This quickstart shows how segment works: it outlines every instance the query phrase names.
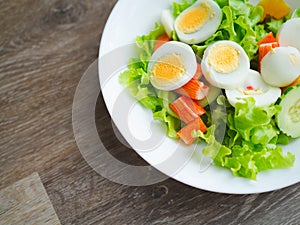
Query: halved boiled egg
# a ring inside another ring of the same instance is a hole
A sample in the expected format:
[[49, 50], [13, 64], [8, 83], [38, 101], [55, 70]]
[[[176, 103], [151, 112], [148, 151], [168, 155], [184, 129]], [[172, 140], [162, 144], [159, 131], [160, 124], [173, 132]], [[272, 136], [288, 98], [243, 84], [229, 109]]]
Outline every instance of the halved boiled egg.
[[206, 40], [214, 34], [217, 30], [221, 22], [222, 16], [222, 12], [218, 4], [212, 0], [199, 0], [191, 6], [185, 10], [176, 18], [174, 26], [175, 30], [180, 41], [190, 44], [200, 43]]
[[250, 68], [250, 64], [249, 59], [243, 48], [238, 44], [232, 41], [228, 41], [218, 41], [211, 45], [205, 50], [201, 64], [202, 71], [207, 81], [208, 81], [213, 85], [219, 88], [228, 89], [233, 89], [238, 87], [247, 77], [248, 72]]
[[284, 23], [280, 28], [280, 29], [277, 35], [278, 41], [280, 46], [291, 46], [297, 48], [300, 52], [300, 18], [292, 18]]
[[273, 49], [265, 56], [263, 58], [261, 62], [261, 74], [264, 81], [270, 85], [278, 87], [283, 87], [288, 85], [292, 83], [300, 74], [300, 52], [296, 48], [292, 47], [278, 47]]
[[173, 41], [171, 41], [164, 44], [155, 51], [151, 57], [148, 66], [148, 71], [150, 78], [151, 83], [155, 88], [163, 90], [174, 90], [182, 86], [188, 82], [192, 78], [196, 72], [197, 68], [197, 62], [196, 57], [191, 47], [184, 43]]
[[261, 107], [268, 106], [276, 102], [277, 100], [281, 95], [281, 90], [280, 88], [271, 86], [265, 83], [258, 72], [250, 69], [247, 75], [247, 80], [246, 80], [241, 84], [239, 88], [229, 90], [225, 90], [225, 93], [227, 98], [229, 102], [232, 106], [235, 106], [237, 102], [242, 102], [242, 99], [250, 97], [254, 98], [256, 105]]

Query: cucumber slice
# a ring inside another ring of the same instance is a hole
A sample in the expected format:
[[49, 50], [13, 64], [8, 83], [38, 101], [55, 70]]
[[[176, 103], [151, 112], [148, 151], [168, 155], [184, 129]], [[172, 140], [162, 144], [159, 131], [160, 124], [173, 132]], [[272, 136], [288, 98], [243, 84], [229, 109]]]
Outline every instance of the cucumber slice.
[[299, 85], [289, 87], [289, 88], [285, 90], [281, 97], [279, 98], [278, 103], [282, 108], [280, 112], [276, 115], [276, 121], [279, 128], [285, 134], [294, 138], [300, 137], [300, 84], [297, 84]]

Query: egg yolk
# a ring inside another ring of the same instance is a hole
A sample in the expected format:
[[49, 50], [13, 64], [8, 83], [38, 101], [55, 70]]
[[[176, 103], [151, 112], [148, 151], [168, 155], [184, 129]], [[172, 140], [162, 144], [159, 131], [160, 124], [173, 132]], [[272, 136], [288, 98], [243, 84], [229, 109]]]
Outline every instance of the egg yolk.
[[204, 3], [199, 4], [182, 14], [178, 21], [178, 27], [183, 33], [188, 34], [198, 31], [209, 19], [210, 17], [210, 7], [208, 3], [206, 2], [202, 2]]
[[182, 57], [178, 54], [173, 53], [171, 54], [167, 54], [161, 57], [156, 61], [151, 70], [151, 75], [159, 79], [167, 80], [171, 81], [172, 80], [176, 80], [184, 75], [186, 71]]
[[240, 55], [239, 51], [232, 46], [227, 44], [222, 44], [214, 46], [210, 49], [208, 57], [208, 64], [217, 72], [227, 74], [225, 73], [230, 73], [234, 71], [238, 68], [239, 64], [239, 55]]

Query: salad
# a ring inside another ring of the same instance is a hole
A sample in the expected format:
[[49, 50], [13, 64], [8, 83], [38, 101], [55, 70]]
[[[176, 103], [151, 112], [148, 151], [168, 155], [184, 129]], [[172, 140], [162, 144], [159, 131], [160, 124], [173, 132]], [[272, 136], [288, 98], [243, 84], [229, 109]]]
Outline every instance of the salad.
[[270, 169], [293, 167], [295, 156], [291, 153], [284, 154], [280, 145], [287, 144], [300, 136], [300, 118], [299, 114], [300, 100], [300, 47], [296, 28], [300, 23], [300, 9], [291, 12], [288, 5], [283, 1], [277, 5], [270, 1], [262, 0], [256, 7], [243, 0], [185, 0], [180, 3], [174, 2], [171, 8], [162, 11], [161, 20], [149, 34], [137, 37], [136, 42], [140, 52], [138, 56], [129, 60], [128, 69], [120, 74], [119, 80], [139, 102], [139, 103], [153, 112], [153, 118], [166, 124], [168, 137], [180, 140], [187, 145], [198, 142], [208, 143], [201, 152], [213, 159], [215, 165], [230, 169], [235, 176], [256, 179], [258, 172]]

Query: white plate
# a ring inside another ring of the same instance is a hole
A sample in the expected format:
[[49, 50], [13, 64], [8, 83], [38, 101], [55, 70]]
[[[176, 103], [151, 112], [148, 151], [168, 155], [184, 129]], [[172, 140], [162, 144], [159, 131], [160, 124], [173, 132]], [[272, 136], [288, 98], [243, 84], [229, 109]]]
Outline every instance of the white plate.
[[[299, 149], [300, 139], [295, 141], [284, 148], [284, 151], [290, 151], [296, 155], [296, 160], [293, 168], [272, 170], [259, 173], [256, 181], [242, 178], [234, 177], [229, 170], [217, 167], [213, 165], [209, 166], [201, 154], [201, 150], [202, 146], [194, 146], [186, 147], [173, 140], [167, 138], [161, 123], [153, 121], [151, 112], [137, 104], [124, 88], [119, 84], [118, 79], [119, 73], [126, 68], [129, 58], [136, 57], [132, 43], [134, 43], [136, 36], [146, 34], [154, 27], [154, 23], [159, 20], [161, 10], [170, 7], [172, 0], [119, 0], [111, 13], [104, 30], [100, 47], [99, 56], [99, 75], [103, 96], [109, 112], [114, 122], [124, 137], [134, 150], [151, 165], [155, 167], [165, 174], [185, 184], [201, 189], [215, 192], [241, 194], [266, 192], [282, 188], [296, 183], [300, 181], [300, 153]], [[295, 5], [296, 1], [292, 1]]]

